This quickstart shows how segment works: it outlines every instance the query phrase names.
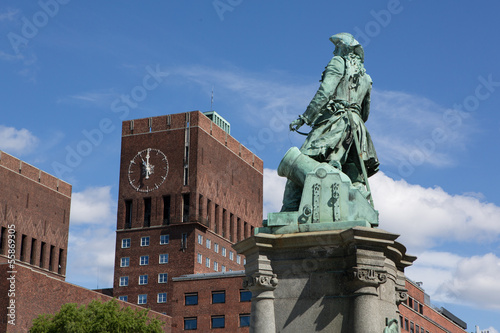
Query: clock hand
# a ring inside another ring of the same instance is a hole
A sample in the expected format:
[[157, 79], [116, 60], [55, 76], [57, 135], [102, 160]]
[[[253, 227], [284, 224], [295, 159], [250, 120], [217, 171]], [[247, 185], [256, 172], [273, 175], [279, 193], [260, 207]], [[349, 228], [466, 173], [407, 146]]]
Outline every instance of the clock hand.
[[146, 179], [149, 179], [149, 177], [151, 173], [151, 166], [149, 162], [150, 156], [150, 148], [147, 149], [146, 162]]

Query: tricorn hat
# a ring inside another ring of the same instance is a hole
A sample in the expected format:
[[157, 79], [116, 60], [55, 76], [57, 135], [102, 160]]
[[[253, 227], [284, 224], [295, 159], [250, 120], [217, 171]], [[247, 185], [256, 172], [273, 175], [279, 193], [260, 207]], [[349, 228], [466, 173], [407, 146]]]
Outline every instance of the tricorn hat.
[[330, 42], [331, 40], [336, 46], [339, 41], [342, 41], [346, 46], [350, 47], [353, 52], [359, 56], [360, 56], [362, 62], [364, 62], [364, 52], [363, 48], [360, 44], [351, 34], [347, 33], [339, 33], [334, 35], [333, 34], [330, 38]]

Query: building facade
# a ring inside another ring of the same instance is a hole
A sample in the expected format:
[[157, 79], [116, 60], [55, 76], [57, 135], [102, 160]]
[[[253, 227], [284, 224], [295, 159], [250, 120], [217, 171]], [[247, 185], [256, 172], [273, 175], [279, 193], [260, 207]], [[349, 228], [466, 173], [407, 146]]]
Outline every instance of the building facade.
[[408, 299], [399, 306], [400, 316], [400, 324], [402, 332], [421, 333], [466, 333], [467, 324], [442, 307], [438, 309], [432, 306], [430, 301], [430, 297], [418, 284], [408, 279], [406, 281], [406, 287], [408, 291]]
[[[63, 304], [69, 303], [86, 304], [93, 300], [110, 301], [111, 297], [65, 282], [70, 209], [71, 203], [71, 185], [0, 150], [0, 322], [0, 332], [29, 332], [33, 321], [39, 314], [52, 314], [57, 312]], [[150, 312], [149, 316], [157, 318], [165, 323], [164, 332], [171, 332], [171, 318], [160, 313]], [[120, 302], [121, 305], [133, 308], [140, 308], [136, 305]]]
[[232, 244], [250, 236], [254, 228], [260, 226], [262, 219], [262, 196], [263, 162], [229, 134], [229, 124], [213, 111], [207, 116], [198, 111], [127, 121], [123, 122], [117, 224], [116, 250], [113, 295], [122, 300], [141, 305], [162, 313], [173, 314], [181, 299], [177, 297], [174, 302], [173, 278], [191, 274], [220, 273], [243, 270], [244, 259], [231, 248]]
[[65, 280], [70, 208], [71, 202], [71, 185], [48, 174], [0, 150], [0, 263], [5, 263], [14, 256], [16, 260], [20, 261], [32, 268], [61, 280]]

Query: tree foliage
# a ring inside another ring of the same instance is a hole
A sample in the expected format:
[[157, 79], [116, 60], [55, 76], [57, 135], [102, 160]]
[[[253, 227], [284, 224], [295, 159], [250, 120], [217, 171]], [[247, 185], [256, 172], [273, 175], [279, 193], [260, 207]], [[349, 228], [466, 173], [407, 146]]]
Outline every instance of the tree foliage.
[[129, 307], [121, 307], [116, 300], [109, 301], [102, 303], [95, 300], [86, 305], [78, 306], [77, 304], [69, 303], [62, 306], [59, 312], [53, 315], [49, 314], [44, 314], [40, 315], [33, 321], [33, 325], [30, 332], [35, 333], [140, 333], [158, 333], [163, 332], [162, 326], [165, 324], [156, 318], [148, 318], [148, 310], [133, 310]]

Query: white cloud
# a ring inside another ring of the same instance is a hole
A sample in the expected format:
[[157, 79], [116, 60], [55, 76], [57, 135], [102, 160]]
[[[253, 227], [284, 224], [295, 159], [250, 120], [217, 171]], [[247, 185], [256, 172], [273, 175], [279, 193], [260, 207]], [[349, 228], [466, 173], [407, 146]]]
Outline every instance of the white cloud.
[[114, 100], [120, 95], [112, 91], [91, 91], [89, 92], [84, 92], [66, 97], [58, 99], [56, 103], [68, 103], [72, 104], [76, 103], [83, 106], [90, 106], [93, 108], [97, 107], [101, 108], [108, 109]]
[[292, 120], [300, 113], [304, 112], [307, 105], [313, 96], [318, 86], [318, 83], [305, 85], [293, 84], [294, 80], [290, 80], [285, 73], [272, 73], [273, 77], [264, 77], [244, 72], [238, 69], [222, 70], [199, 66], [176, 68], [171, 72], [191, 82], [199, 83], [208, 93], [215, 85], [218, 98], [227, 102], [236, 104], [243, 119], [247, 124], [258, 126], [266, 126], [269, 122], [270, 116], [280, 110], [286, 110], [287, 123]]
[[278, 212], [281, 210], [283, 195], [284, 190], [287, 179], [283, 177], [277, 176], [277, 171], [272, 169], [264, 168], [263, 191], [263, 218], [267, 220], [267, 214], [271, 212]]
[[17, 14], [21, 11], [18, 9], [8, 8], [6, 12], [4, 12], [0, 13], [0, 22], [8, 21], [12, 21], [16, 18]]
[[90, 187], [81, 192], [73, 193], [72, 195], [71, 210], [70, 223], [76, 225], [80, 224], [109, 225], [115, 226], [116, 218], [114, 207], [115, 209], [115, 204], [110, 192], [111, 188], [110, 186], [105, 186], [103, 187]]
[[432, 247], [441, 242], [459, 241], [464, 242], [493, 242], [500, 234], [500, 207], [493, 204], [480, 201], [475, 197], [464, 195], [450, 195], [438, 187], [432, 188], [425, 188], [418, 185], [411, 185], [403, 180], [395, 181], [381, 172], [369, 179], [373, 193], [375, 205], [380, 214], [380, 228], [397, 233], [401, 235], [400, 241], [414, 252], [419, 252]]
[[500, 286], [497, 281], [500, 274], [500, 258], [491, 253], [479, 256], [463, 257], [447, 252], [427, 251], [418, 255], [417, 261], [411, 266], [405, 270], [405, 274], [413, 280], [423, 282], [423, 287], [428, 294], [431, 295], [431, 301], [466, 305], [485, 309], [500, 310], [500, 300], [498, 296], [500, 293]]
[[488, 331], [490, 333], [498, 333], [500, 332], [493, 327], [490, 327], [488, 328], [484, 331]]
[[67, 273], [68, 281], [88, 288], [105, 287], [112, 287], [114, 261], [116, 214], [116, 204], [112, 198], [110, 185], [101, 187], [91, 187], [79, 192], [73, 193], [72, 197], [70, 221], [70, 230], [68, 243], [68, 264]]
[[107, 288], [113, 286], [115, 239], [116, 241], [114, 228], [81, 227], [76, 227], [72, 226], [69, 236], [68, 245], [68, 252], [67, 281], [88, 288]]
[[7, 127], [0, 124], [0, 150], [4, 150], [7, 152], [12, 153], [16, 155], [21, 155], [29, 153], [33, 151], [36, 147], [38, 145], [39, 139], [35, 136], [28, 130], [23, 128], [23, 129], [18, 130], [12, 127]]
[[500, 295], [500, 285], [497, 280], [500, 275], [500, 258], [490, 253], [482, 256], [475, 256], [468, 258], [464, 258], [458, 262], [456, 267], [452, 273], [452, 277], [443, 282], [438, 288], [435, 295], [444, 301], [465, 303], [490, 309], [500, 310], [500, 300], [497, 295]]
[[404, 177], [413, 171], [410, 169], [425, 164], [437, 167], [445, 167], [455, 164], [453, 154], [465, 148], [475, 128], [474, 120], [466, 114], [461, 114], [454, 110], [448, 109], [426, 98], [397, 91], [384, 91], [375, 89], [372, 94], [371, 113], [367, 126], [373, 138], [380, 159], [385, 163], [395, 165], [401, 168], [400, 172]]

